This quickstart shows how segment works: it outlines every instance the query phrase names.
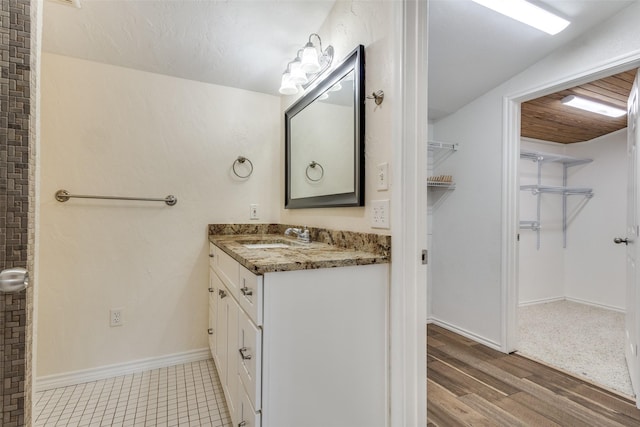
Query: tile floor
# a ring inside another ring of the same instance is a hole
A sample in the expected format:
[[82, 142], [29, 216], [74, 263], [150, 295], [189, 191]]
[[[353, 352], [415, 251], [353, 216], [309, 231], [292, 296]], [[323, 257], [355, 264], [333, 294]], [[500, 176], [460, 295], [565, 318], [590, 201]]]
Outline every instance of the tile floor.
[[35, 427], [74, 426], [194, 426], [229, 427], [231, 422], [224, 398], [221, 384], [212, 360], [208, 360], [163, 368], [92, 382], [38, 392], [34, 397], [35, 406], [33, 417]]

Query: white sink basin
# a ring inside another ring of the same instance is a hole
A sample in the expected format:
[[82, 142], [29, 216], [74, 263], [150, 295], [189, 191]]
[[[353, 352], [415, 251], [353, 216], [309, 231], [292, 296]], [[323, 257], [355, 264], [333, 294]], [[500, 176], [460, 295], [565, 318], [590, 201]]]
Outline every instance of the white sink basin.
[[240, 244], [249, 249], [280, 249], [287, 248], [298, 247], [301, 245], [299, 243], [285, 239], [279, 238], [263, 238], [265, 239], [239, 240], [236, 242]]
[[243, 246], [249, 249], [269, 249], [286, 248], [290, 248], [291, 246], [292, 245], [281, 243], [257, 243], [253, 244], [244, 244]]

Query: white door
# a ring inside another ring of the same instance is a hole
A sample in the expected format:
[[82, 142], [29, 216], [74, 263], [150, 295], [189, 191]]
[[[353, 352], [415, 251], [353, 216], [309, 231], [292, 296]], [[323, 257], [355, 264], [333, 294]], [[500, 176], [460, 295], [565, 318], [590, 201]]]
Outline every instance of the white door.
[[626, 335], [625, 355], [627, 362], [634, 392], [636, 396], [636, 404], [640, 408], [639, 392], [640, 388], [640, 364], [638, 356], [638, 346], [640, 331], [638, 307], [640, 299], [640, 290], [637, 264], [640, 260], [640, 234], [639, 201], [638, 168], [640, 151], [637, 146], [640, 139], [638, 121], [639, 102], [638, 85], [638, 74], [636, 78], [629, 97], [628, 104], [628, 193], [627, 231], [625, 239], [616, 239], [616, 243], [627, 243], [627, 302], [625, 323]]

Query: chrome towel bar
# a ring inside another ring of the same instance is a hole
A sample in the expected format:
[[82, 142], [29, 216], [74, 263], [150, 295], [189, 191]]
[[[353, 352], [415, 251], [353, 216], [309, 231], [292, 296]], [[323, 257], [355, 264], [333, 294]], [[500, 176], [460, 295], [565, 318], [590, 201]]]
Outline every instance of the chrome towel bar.
[[98, 199], [119, 200], [146, 201], [157, 201], [164, 202], [171, 207], [177, 203], [177, 199], [174, 195], [169, 195], [164, 198], [150, 198], [132, 197], [110, 196], [82, 195], [77, 195], [71, 194], [66, 190], [58, 190], [55, 194], [56, 200], [60, 202], [65, 202], [72, 198]]

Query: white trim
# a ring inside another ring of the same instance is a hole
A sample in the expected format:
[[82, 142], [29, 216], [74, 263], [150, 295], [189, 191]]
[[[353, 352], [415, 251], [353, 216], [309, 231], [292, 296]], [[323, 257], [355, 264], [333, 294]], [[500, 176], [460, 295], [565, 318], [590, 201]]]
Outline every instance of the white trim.
[[408, 0], [397, 3], [396, 27], [400, 29], [401, 38], [396, 39], [394, 63], [399, 65], [394, 69], [398, 74], [394, 80], [392, 93], [398, 94], [398, 103], [393, 105], [393, 122], [392, 139], [393, 155], [394, 187], [391, 210], [393, 258], [391, 269], [390, 310], [390, 408], [389, 423], [390, 427], [426, 427], [426, 319], [427, 315], [426, 268], [420, 261], [420, 249], [426, 248], [426, 188], [422, 177], [426, 176], [427, 112], [427, 2], [418, 0]]
[[474, 341], [491, 348], [495, 350], [503, 352], [500, 343], [485, 338], [474, 333], [458, 327], [444, 321], [433, 318], [432, 323], [443, 328]]
[[563, 296], [559, 296], [561, 297], [556, 297], [546, 298], [521, 302], [518, 305], [518, 307], [525, 307], [534, 305], [563, 301], [567, 299]]
[[502, 296], [502, 328], [503, 347], [509, 351], [514, 350], [517, 343], [517, 318], [512, 315], [516, 312], [518, 285], [516, 271], [513, 267], [518, 265], [517, 227], [511, 224], [514, 217], [517, 221], [518, 201], [518, 192], [513, 187], [513, 183], [518, 181], [518, 169], [519, 157], [514, 154], [519, 153], [520, 133], [519, 115], [520, 103], [564, 89], [634, 68], [640, 67], [640, 49], [628, 54], [622, 55], [576, 73], [559, 78], [525, 90], [520, 91], [504, 97], [503, 102], [503, 152], [502, 173], [503, 177], [502, 194], [502, 215], [503, 221], [502, 234], [502, 254], [501, 258], [502, 268], [501, 282]]
[[589, 301], [577, 298], [569, 297], [564, 298], [568, 301], [582, 304], [599, 308], [605, 309], [622, 313], [626, 313], [626, 309], [622, 308], [608, 305]]
[[562, 301], [568, 301], [581, 304], [595, 307], [609, 310], [622, 313], [627, 311], [623, 308], [594, 302], [578, 298], [568, 297], [557, 297], [534, 300], [519, 303], [517, 307], [526, 307], [536, 305]]
[[[514, 351], [517, 345], [517, 318], [518, 286], [518, 271], [519, 267], [518, 256], [519, 209], [518, 202], [519, 186], [518, 165], [520, 145], [518, 136], [517, 143], [513, 144], [509, 138], [511, 129], [520, 130], [520, 104], [505, 97], [503, 101], [503, 112], [504, 116], [503, 123], [503, 156], [502, 215], [502, 241], [501, 286], [502, 297], [501, 301], [502, 307], [501, 343], [500, 350], [506, 353]], [[509, 325], [516, 325], [515, 329]]]
[[211, 359], [209, 348], [202, 349], [194, 350], [138, 360], [69, 372], [44, 376], [40, 377], [34, 379], [34, 391], [38, 392], [55, 388], [64, 387], [119, 376], [186, 363], [201, 361]]

